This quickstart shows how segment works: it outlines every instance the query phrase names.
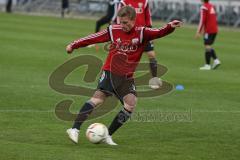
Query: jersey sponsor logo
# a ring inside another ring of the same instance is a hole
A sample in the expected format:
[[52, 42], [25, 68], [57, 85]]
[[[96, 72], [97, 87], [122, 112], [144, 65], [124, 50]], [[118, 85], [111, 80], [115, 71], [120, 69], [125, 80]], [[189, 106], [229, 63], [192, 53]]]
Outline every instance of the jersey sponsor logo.
[[136, 52], [138, 48], [139, 40], [139, 38], [133, 38], [131, 41], [129, 40], [122, 41], [119, 37], [112, 45], [111, 43], [110, 49], [114, 49], [120, 52], [128, 53], [132, 52]]

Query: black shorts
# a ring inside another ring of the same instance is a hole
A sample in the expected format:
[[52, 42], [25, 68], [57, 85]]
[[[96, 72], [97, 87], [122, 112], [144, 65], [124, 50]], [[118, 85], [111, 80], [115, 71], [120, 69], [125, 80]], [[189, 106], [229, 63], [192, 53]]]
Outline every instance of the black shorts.
[[105, 93], [107, 95], [105, 96], [110, 96], [114, 94], [121, 102], [122, 104], [123, 102], [123, 97], [130, 93], [134, 94], [136, 97], [136, 89], [135, 85], [134, 80], [133, 78], [128, 78], [124, 76], [119, 76], [114, 74], [109, 71], [102, 71], [102, 73], [98, 84], [97, 89]]
[[206, 33], [204, 35], [204, 44], [207, 45], [212, 45], [214, 43], [217, 33], [210, 34]]
[[144, 50], [146, 52], [153, 51], [154, 50], [154, 46], [153, 41], [149, 41], [145, 47]]

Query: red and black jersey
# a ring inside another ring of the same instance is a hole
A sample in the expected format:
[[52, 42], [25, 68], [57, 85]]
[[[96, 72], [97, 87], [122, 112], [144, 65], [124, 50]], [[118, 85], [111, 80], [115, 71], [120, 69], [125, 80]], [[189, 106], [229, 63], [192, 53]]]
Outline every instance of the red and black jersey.
[[[151, 13], [149, 7], [148, 0], [122, 0], [119, 6], [119, 9], [124, 6], [128, 5], [134, 8], [136, 12], [136, 23], [135, 21], [136, 26], [143, 26], [150, 27], [152, 26]], [[117, 23], [119, 24], [119, 20]]]
[[128, 32], [123, 32], [121, 25], [111, 25], [106, 29], [102, 31], [88, 36], [75, 41], [71, 44], [73, 49], [76, 49], [80, 47], [84, 47], [88, 45], [105, 42], [110, 42], [109, 53], [104, 64], [102, 68], [103, 70], [107, 70], [118, 75], [132, 77], [133, 73], [134, 73], [137, 66], [144, 51], [145, 45], [150, 41], [167, 35], [174, 31], [170, 24], [167, 24], [166, 26], [159, 29], [155, 29], [143, 27], [134, 27]]
[[204, 32], [205, 33], [211, 34], [216, 33], [218, 32], [217, 17], [216, 12], [214, 7], [211, 3], [207, 2], [205, 2], [201, 7], [200, 16], [200, 20], [198, 29], [198, 33]]

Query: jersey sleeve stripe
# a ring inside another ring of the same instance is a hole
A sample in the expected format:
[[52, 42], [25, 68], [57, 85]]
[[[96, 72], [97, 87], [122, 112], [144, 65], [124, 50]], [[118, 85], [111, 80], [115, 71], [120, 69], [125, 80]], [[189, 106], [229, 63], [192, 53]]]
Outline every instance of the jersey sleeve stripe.
[[72, 45], [76, 43], [77, 43], [87, 40], [101, 36], [102, 36], [102, 35], [107, 33], [107, 30], [106, 29], [100, 32], [89, 35], [90, 36], [85, 37], [73, 42]]
[[148, 0], [146, 0], [145, 3], [144, 8], [146, 8], [148, 4]]
[[112, 42], [114, 42], [112, 30], [112, 25], [110, 25], [109, 28], [110, 37]]
[[143, 37], [144, 27], [141, 27], [140, 38], [140, 43], [144, 42], [143, 41]]
[[201, 9], [204, 10], [208, 10], [208, 8], [204, 6], [201, 6]]
[[94, 38], [101, 36], [106, 33], [107, 33], [107, 30], [106, 29], [102, 31], [97, 33], [92, 34], [84, 38], [81, 38], [80, 41], [86, 40]]
[[126, 6], [126, 3], [122, 0], [120, 3], [124, 6]]

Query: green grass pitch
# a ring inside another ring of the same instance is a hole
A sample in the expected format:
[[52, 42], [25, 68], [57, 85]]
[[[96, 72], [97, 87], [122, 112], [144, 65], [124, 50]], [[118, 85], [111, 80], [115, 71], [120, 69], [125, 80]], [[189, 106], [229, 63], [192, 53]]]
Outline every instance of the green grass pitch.
[[[155, 49], [157, 53], [158, 62], [166, 66], [169, 70], [162, 78], [174, 84], [181, 84], [185, 86], [185, 91], [173, 91], [165, 95], [154, 98], [139, 98], [136, 112], [144, 112], [146, 117], [151, 112], [153, 117], [161, 113], [167, 115], [187, 113], [189, 120], [181, 121], [172, 117], [158, 118], [153, 120], [141, 122], [141, 119], [131, 120], [112, 137], [120, 146], [113, 147], [102, 144], [98, 145], [90, 144], [85, 137], [85, 131], [87, 126], [95, 122], [100, 122], [108, 125], [120, 107], [116, 108], [113, 112], [99, 119], [86, 122], [81, 130], [79, 144], [75, 145], [69, 141], [65, 132], [67, 128], [71, 127], [72, 123], [59, 120], [54, 113], [55, 105], [62, 100], [72, 98], [75, 102], [70, 111], [77, 112], [79, 108], [88, 97], [73, 95], [66, 95], [56, 92], [49, 87], [48, 80], [51, 73], [60, 65], [72, 58], [84, 54], [91, 54], [103, 59], [107, 56], [101, 49], [97, 54], [93, 48], [81, 48], [71, 55], [66, 55], [65, 46], [71, 41], [94, 32], [95, 20], [63, 19], [51, 17], [29, 16], [0, 13], [0, 160], [96, 160], [123, 160], [127, 159], [134, 160], [146, 160], [150, 159], [169, 160], [238, 160], [240, 156], [240, 54], [240, 31], [221, 28], [214, 46], [222, 64], [216, 71], [199, 71], [199, 67], [204, 63], [202, 39], [194, 40], [196, 27], [186, 26], [176, 30], [171, 36], [155, 41]], [[85, 68], [78, 68], [66, 79], [66, 83], [78, 85]], [[97, 82], [85, 85], [95, 88]], [[143, 56], [142, 61], [147, 61], [147, 57]], [[160, 22], [154, 25], [159, 26]]]

